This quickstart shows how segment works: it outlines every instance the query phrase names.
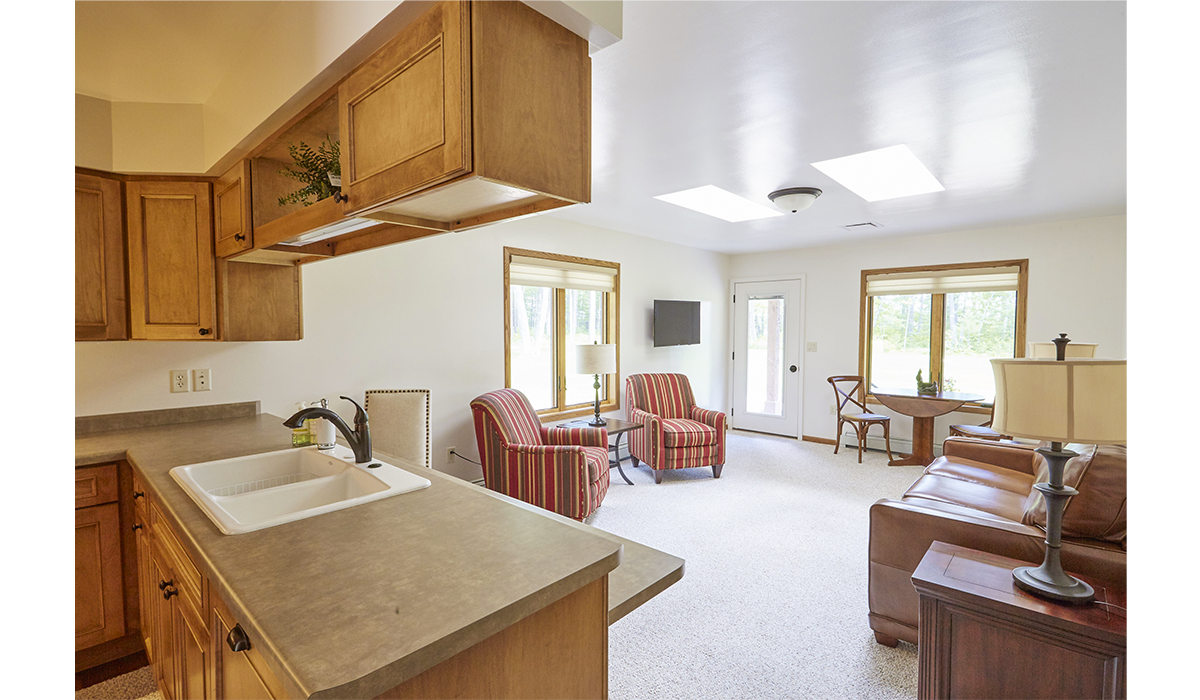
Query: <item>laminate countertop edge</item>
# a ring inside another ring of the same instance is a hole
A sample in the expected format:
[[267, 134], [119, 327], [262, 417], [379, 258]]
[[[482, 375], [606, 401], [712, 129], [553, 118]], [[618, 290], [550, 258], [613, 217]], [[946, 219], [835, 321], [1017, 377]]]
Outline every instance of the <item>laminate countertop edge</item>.
[[[173, 466], [288, 448], [290, 432], [277, 417], [263, 414], [251, 417], [80, 435], [76, 440], [76, 467], [123, 460], [128, 461], [220, 596], [251, 635], [259, 639], [264, 658], [288, 690], [298, 697], [326, 697], [373, 696], [401, 683], [608, 573], [610, 625], [682, 578], [684, 560], [554, 514], [435, 471], [409, 465], [380, 453], [380, 458], [431, 479], [444, 494], [475, 499], [482, 495], [538, 516], [534, 521], [523, 515], [524, 522], [545, 530], [545, 519], [559, 524], [552, 530], [577, 545], [584, 542], [591, 553], [584, 557], [586, 563], [563, 575], [559, 575], [448, 632], [427, 640], [420, 648], [338, 682], [329, 682], [338, 674], [297, 667], [268, 631], [269, 624], [259, 618], [254, 601], [246, 601], [238, 592], [248, 587], [218, 554], [210, 553], [203, 542], [223, 546], [238, 536], [213, 535], [215, 527], [168, 474]], [[202, 441], [221, 429], [242, 434], [241, 444], [216, 444], [190, 452], [183, 461], [169, 449], [151, 446], [183, 434]], [[371, 504], [323, 515], [329, 524]], [[277, 611], [264, 611], [267, 617], [280, 618]]]

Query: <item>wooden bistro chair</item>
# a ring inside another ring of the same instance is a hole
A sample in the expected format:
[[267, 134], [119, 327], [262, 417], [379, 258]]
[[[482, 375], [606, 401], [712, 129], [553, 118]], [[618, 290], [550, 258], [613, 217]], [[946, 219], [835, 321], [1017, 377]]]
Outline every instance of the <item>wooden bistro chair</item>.
[[[883, 426], [886, 450], [890, 461], [894, 459], [890, 450], [890, 417], [869, 412], [862, 400], [864, 377], [855, 375], [830, 376], [827, 380], [832, 386], [835, 392], [838, 419], [836, 432], [835, 455], [840, 447], [843, 425], [849, 423], [855, 428], [858, 444], [858, 462], [862, 463], [862, 452], [869, 427], [878, 424]], [[847, 403], [852, 403], [862, 411], [848, 414], [844, 410]], [[855, 393], [859, 398], [854, 398]]]
[[1004, 435], [996, 431], [991, 429], [995, 408], [993, 403], [991, 407], [991, 413], [987, 422], [977, 426], [973, 425], [950, 425], [949, 430], [951, 436], [957, 436], [995, 441], [1008, 440], [1012, 440], [1011, 436]]

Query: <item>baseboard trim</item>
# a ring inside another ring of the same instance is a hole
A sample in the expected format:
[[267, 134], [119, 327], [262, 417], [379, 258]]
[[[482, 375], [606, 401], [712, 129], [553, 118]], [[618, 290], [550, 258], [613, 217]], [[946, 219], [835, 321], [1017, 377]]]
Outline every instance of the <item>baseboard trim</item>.
[[835, 441], [837, 440], [806, 435], [803, 435], [801, 439], [806, 442], [810, 442], [834, 446], [838, 443]]

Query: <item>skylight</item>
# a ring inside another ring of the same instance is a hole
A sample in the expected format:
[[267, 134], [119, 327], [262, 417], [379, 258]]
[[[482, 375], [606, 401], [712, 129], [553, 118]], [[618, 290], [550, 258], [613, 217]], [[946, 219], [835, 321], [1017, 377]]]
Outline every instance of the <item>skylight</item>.
[[873, 202], [920, 194], [943, 191], [944, 187], [904, 144], [838, 158], [812, 163], [814, 167], [869, 202]]
[[657, 199], [731, 222], [737, 222], [778, 216], [782, 216], [783, 212], [749, 200], [712, 185], [706, 185], [697, 188], [656, 196]]

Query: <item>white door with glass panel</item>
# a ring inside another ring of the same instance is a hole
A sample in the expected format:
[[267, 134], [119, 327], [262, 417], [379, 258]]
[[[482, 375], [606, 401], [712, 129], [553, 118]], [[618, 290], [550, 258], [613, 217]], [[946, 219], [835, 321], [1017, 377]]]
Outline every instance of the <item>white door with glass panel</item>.
[[802, 352], [801, 343], [803, 288], [801, 279], [759, 282], [737, 282], [734, 286], [733, 410], [730, 425], [735, 428], [798, 438], [801, 421], [801, 404]]

